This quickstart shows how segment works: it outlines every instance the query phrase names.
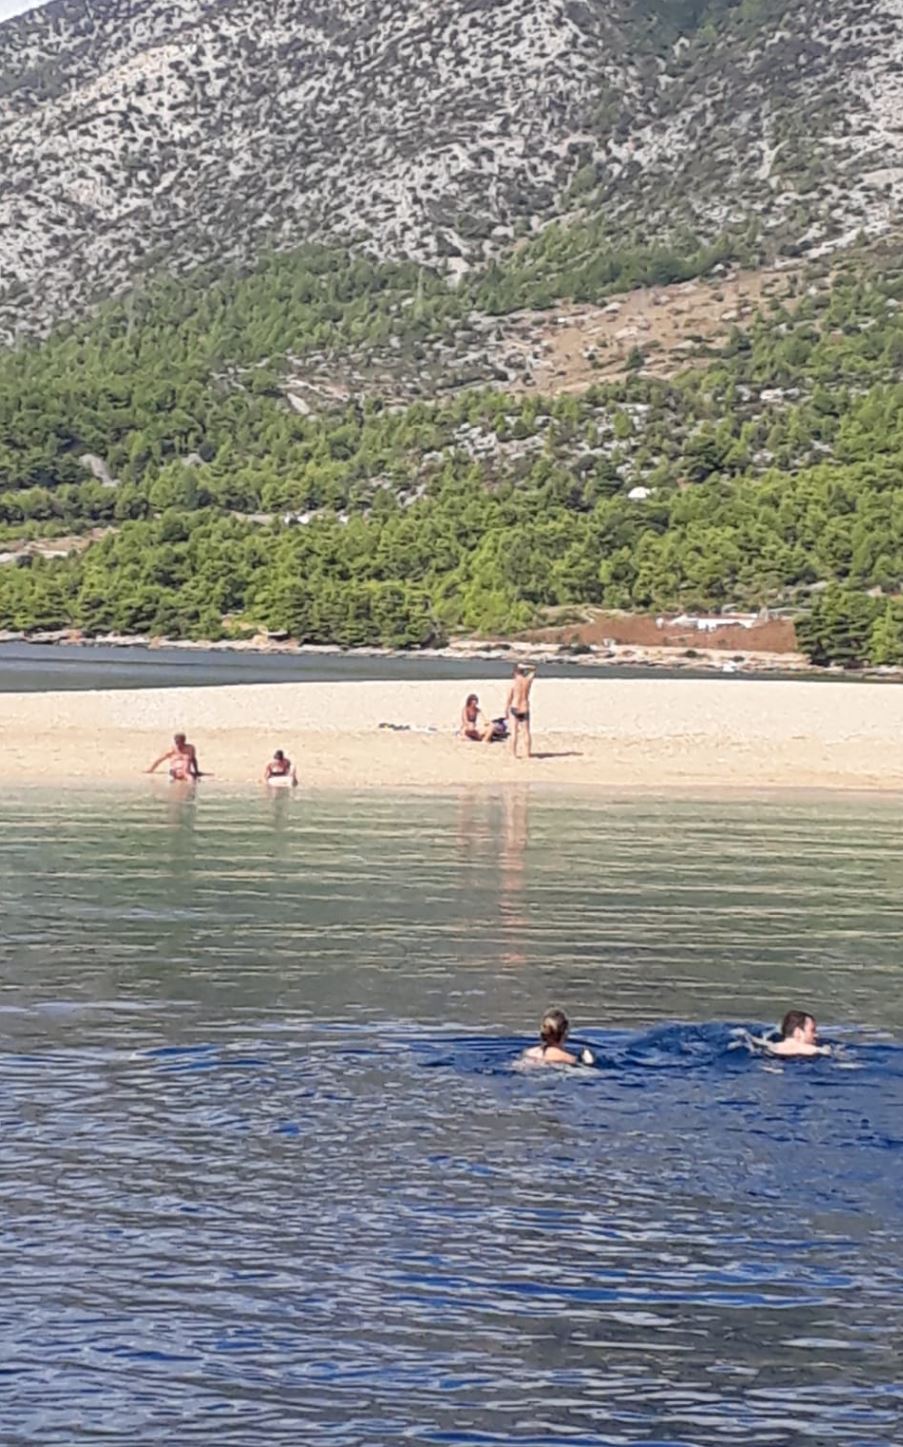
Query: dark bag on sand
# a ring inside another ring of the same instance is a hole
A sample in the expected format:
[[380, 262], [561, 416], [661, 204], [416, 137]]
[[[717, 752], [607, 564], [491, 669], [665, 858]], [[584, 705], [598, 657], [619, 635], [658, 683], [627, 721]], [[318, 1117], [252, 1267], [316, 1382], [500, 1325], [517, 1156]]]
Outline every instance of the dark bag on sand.
[[509, 732], [506, 717], [496, 719], [492, 720], [493, 733], [492, 736], [492, 741], [502, 741], [508, 738]]

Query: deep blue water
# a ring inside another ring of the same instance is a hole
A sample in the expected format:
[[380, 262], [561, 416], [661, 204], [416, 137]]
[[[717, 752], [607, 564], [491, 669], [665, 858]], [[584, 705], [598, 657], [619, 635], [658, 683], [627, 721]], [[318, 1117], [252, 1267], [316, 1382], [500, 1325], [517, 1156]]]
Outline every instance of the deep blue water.
[[[852, 1444], [887, 1447], [903, 1441], [903, 1061], [899, 945], [903, 843], [895, 805], [583, 803], [522, 792], [443, 799], [303, 797], [272, 800], [25, 795], [0, 802], [0, 1184], [4, 1288], [0, 1301], [0, 1442], [13, 1443], [446, 1444]], [[764, 1027], [796, 1003], [815, 1009], [835, 1059], [771, 1062], [744, 1049], [736, 1026]], [[512, 1070], [550, 1000], [568, 1007], [577, 1036], [598, 1049], [598, 1070]]]

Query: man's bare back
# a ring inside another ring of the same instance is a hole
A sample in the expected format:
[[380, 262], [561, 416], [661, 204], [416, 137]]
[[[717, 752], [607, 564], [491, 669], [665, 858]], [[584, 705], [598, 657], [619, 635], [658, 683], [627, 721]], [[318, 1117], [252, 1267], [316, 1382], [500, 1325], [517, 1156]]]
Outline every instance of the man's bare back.
[[530, 725], [530, 696], [535, 674], [535, 668], [529, 665], [515, 665], [512, 681], [506, 705], [506, 712], [511, 721], [512, 753], [517, 756], [518, 738], [522, 730], [525, 737], [526, 755], [529, 759], [532, 751], [532, 743]]

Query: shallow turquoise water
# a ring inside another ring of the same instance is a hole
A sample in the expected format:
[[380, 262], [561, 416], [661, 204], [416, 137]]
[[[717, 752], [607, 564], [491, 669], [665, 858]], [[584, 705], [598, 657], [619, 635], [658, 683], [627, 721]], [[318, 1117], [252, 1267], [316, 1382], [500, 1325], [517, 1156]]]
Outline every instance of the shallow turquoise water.
[[[588, 803], [526, 793], [448, 797], [229, 797], [210, 790], [193, 803], [165, 795], [21, 795], [0, 802], [0, 1123], [4, 1291], [0, 1299], [0, 1439], [5, 1443], [396, 1443], [900, 1443], [903, 1417], [901, 1297], [903, 1021], [899, 942], [903, 841], [895, 804]], [[732, 1025], [770, 1023], [796, 1003], [816, 1010], [824, 1033], [845, 1047], [837, 1060], [776, 1067], [733, 1047]], [[549, 1000], [564, 1004], [603, 1059], [598, 1072], [517, 1074], [509, 1066]]]

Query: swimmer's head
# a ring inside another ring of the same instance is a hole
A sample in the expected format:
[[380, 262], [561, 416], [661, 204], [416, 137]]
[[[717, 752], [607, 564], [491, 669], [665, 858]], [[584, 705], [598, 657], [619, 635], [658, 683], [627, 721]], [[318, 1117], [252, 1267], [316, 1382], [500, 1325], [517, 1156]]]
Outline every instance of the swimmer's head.
[[817, 1028], [815, 1018], [806, 1012], [797, 1010], [791, 1010], [786, 1013], [781, 1024], [781, 1035], [784, 1040], [795, 1040], [803, 1044], [815, 1046], [817, 1039]]
[[186, 736], [184, 732], [177, 732], [174, 736], [174, 743], [180, 747], [186, 743]]
[[561, 1045], [567, 1037], [569, 1030], [569, 1022], [564, 1012], [559, 1009], [549, 1009], [543, 1016], [540, 1027], [541, 1038], [546, 1045]]

